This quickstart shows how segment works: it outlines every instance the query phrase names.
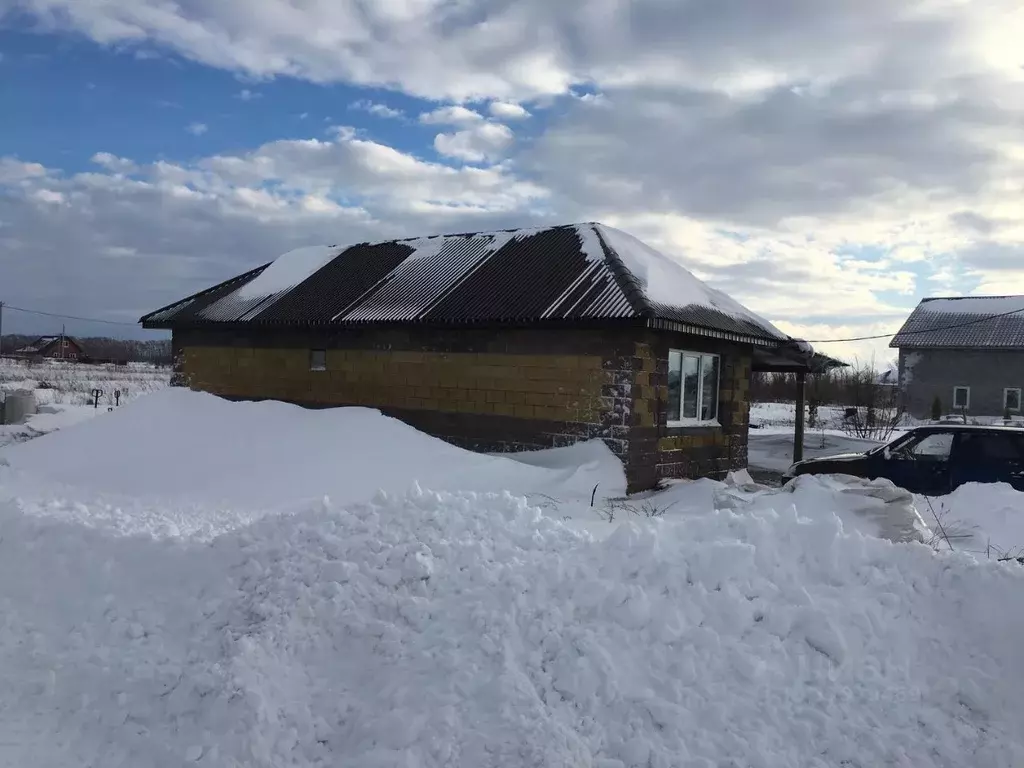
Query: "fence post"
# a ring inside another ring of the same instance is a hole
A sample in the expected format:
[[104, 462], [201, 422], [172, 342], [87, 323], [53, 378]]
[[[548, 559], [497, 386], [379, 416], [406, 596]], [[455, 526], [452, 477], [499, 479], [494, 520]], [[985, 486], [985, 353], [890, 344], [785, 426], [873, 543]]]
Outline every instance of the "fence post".
[[805, 397], [805, 371], [798, 371], [796, 375], [796, 402], [795, 425], [793, 456], [793, 463], [803, 460], [804, 444], [805, 423], [804, 419]]

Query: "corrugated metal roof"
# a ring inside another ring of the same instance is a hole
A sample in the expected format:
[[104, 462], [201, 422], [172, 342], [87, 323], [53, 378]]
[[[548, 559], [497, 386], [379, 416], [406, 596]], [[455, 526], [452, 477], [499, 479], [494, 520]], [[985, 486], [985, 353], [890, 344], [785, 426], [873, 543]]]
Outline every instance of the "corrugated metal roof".
[[339, 255], [291, 287], [269, 296], [248, 297], [241, 289], [261, 273], [263, 267], [141, 318], [146, 327], [171, 328], [229, 323], [272, 325], [458, 324], [552, 322], [594, 320], [651, 320], [658, 318], [745, 340], [772, 342], [787, 338], [747, 317], [738, 317], [707, 306], [671, 307], [649, 302], [642, 285], [602, 237], [598, 225], [584, 224], [537, 229], [451, 235], [355, 245], [340, 250]]
[[990, 297], [956, 297], [923, 299], [888, 345], [894, 348], [981, 348], [1024, 349], [1024, 296], [994, 296]]

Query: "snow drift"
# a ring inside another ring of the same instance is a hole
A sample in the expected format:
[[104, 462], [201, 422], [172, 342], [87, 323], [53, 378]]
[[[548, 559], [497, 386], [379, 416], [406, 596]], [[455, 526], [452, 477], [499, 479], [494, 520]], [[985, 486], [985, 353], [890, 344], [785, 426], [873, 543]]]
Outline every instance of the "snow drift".
[[290, 517], [272, 517], [208, 543], [128, 537], [1, 509], [0, 758], [10, 765], [487, 766], [879, 765], [1012, 766], [1022, 764], [1024, 585], [1021, 569], [936, 556], [926, 548], [843, 534], [837, 521], [716, 514], [667, 523], [625, 524], [597, 543], [508, 495], [413, 493], [340, 509], [321, 507]]
[[570, 514], [575, 503], [588, 507], [593, 489], [598, 485], [598, 500], [625, 493], [625, 477], [620, 461], [599, 441], [562, 449], [521, 455], [521, 460], [469, 452], [427, 435], [369, 408], [311, 410], [278, 402], [229, 402], [208, 394], [173, 388], [153, 394], [98, 419], [0, 451], [16, 472], [7, 478], [6, 496], [19, 496], [19, 504], [91, 524], [104, 523], [128, 532], [164, 533], [213, 535], [267, 513], [302, 508], [327, 496], [336, 504], [367, 501], [379, 490], [404, 493], [415, 483], [437, 490], [485, 491], [510, 490], [520, 495], [559, 498]]
[[[895, 502], [872, 489], [842, 497], [815, 478], [769, 495], [740, 479], [675, 486], [657, 501], [676, 504], [663, 518], [622, 517], [599, 538], [518, 496], [485, 489], [520, 487], [589, 494], [593, 481], [622, 482], [602, 446], [547, 452], [509, 458], [467, 454], [367, 410], [306, 411], [276, 404], [232, 404], [180, 390], [150, 397], [122, 410], [2, 452], [12, 466], [0, 468], [0, 766], [269, 766], [667, 768], [671, 766], [974, 766], [993, 768], [1024, 765], [1024, 656], [1024, 569], [863, 535], [855, 512]], [[449, 490], [426, 490], [408, 480], [416, 476]], [[249, 504], [277, 514], [245, 514]], [[368, 494], [377, 481], [394, 491]]]

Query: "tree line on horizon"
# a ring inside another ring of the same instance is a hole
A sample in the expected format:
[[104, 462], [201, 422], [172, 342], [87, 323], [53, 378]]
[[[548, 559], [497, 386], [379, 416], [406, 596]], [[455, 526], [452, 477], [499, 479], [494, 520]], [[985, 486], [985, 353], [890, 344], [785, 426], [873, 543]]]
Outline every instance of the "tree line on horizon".
[[[78, 342], [89, 359], [103, 361], [149, 362], [157, 364], [170, 364], [172, 359], [170, 339], [137, 340], [97, 336], [81, 336], [66, 334]], [[0, 341], [0, 350], [4, 356], [13, 354], [17, 350], [33, 343], [43, 336], [54, 336], [60, 334], [39, 334], [35, 335], [17, 334], [5, 334]]]

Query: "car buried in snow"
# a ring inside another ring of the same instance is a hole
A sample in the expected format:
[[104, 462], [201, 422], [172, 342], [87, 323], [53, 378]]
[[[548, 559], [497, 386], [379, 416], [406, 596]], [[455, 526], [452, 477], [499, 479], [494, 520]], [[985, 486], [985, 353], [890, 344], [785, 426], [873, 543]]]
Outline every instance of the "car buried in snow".
[[864, 452], [813, 458], [794, 463], [783, 476], [784, 482], [801, 475], [818, 474], [843, 474], [868, 479], [887, 479], [910, 492], [928, 495], [944, 495], [967, 483], [1007, 483], [1018, 490], [1024, 491], [1024, 428], [990, 426], [941, 424], [914, 428], [886, 444]]

